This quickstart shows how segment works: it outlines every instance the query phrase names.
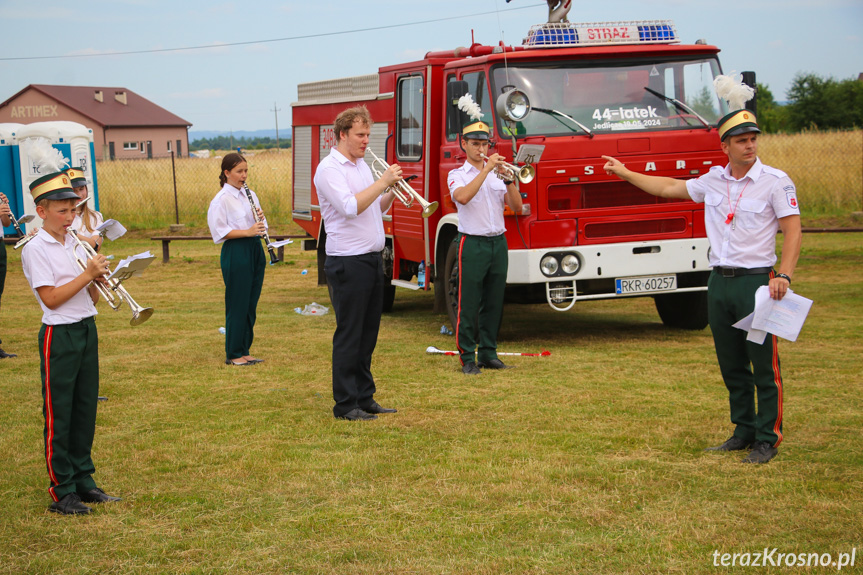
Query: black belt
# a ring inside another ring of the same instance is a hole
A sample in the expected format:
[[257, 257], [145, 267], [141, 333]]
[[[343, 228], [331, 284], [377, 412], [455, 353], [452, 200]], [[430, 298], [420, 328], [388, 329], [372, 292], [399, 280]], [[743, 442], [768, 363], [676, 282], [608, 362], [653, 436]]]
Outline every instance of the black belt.
[[746, 275], [751, 275], [768, 274], [772, 271], [772, 267], [750, 268], [740, 268], [716, 266], [712, 269], [721, 276], [728, 278]]

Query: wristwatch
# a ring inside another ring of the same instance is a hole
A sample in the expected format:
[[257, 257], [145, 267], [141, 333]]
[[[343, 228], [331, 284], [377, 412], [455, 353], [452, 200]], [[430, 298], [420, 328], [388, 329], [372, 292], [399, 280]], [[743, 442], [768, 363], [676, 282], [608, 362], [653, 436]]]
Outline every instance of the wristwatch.
[[791, 278], [787, 275], [783, 273], [779, 273], [774, 276], [777, 278], [782, 278], [789, 282], [789, 286], [791, 282]]

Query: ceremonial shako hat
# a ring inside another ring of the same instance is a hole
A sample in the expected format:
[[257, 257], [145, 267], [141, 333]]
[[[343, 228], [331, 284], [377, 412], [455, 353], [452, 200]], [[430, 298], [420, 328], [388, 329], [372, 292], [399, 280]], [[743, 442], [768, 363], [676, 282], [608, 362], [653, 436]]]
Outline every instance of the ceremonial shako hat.
[[751, 111], [743, 109], [735, 111], [728, 114], [719, 121], [717, 125], [721, 141], [725, 141], [729, 137], [751, 132], [760, 133], [761, 131], [758, 127], [755, 115]]
[[71, 199], [78, 199], [78, 197], [72, 189], [69, 175], [65, 172], [56, 172], [39, 178], [33, 181], [29, 186], [34, 203], [37, 203], [44, 199], [56, 200]]
[[476, 121], [465, 126], [462, 132], [463, 137], [468, 139], [489, 140], [490, 127], [482, 121]]
[[71, 182], [71, 186], [74, 188], [85, 186], [88, 184], [84, 171], [79, 167], [74, 168], [69, 168], [66, 172], [69, 177]]

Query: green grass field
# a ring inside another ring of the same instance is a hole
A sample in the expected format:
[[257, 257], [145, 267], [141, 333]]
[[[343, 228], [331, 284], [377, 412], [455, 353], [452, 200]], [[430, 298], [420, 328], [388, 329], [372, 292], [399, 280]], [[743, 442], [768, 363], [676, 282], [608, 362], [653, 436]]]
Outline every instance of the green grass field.
[[[453, 337], [439, 334], [445, 316], [431, 313], [433, 293], [398, 290], [393, 313], [385, 315], [373, 366], [381, 403], [400, 411], [362, 424], [331, 418], [330, 358], [334, 316], [302, 317], [292, 310], [314, 301], [329, 305], [325, 288], [317, 287], [314, 254], [288, 245], [285, 263], [267, 269], [253, 352], [267, 362], [249, 369], [224, 366], [223, 291], [217, 247], [207, 242], [175, 242], [170, 265], [156, 261], [145, 274], [124, 284], [140, 303], [157, 308], [149, 323], [130, 328], [128, 308], [115, 312], [100, 303], [101, 402], [94, 451], [98, 484], [125, 501], [101, 506], [89, 517], [63, 517], [49, 513], [43, 446], [37, 334], [41, 313], [12, 250], [0, 317], [2, 346], [20, 357], [0, 362], [0, 458], [8, 471], [0, 483], [4, 506], [0, 519], [0, 573], [55, 574], [219, 573], [474, 574], [590, 574], [835, 572], [837, 568], [715, 568], [714, 553], [753, 553], [776, 547], [778, 553], [856, 553], [855, 573], [863, 562], [863, 487], [861, 367], [863, 247], [860, 234], [807, 234], [793, 288], [816, 301], [798, 343], [780, 343], [785, 389], [785, 440], [776, 459], [766, 466], [743, 466], [740, 454], [706, 454], [701, 450], [731, 435], [726, 394], [718, 372], [709, 331], [683, 332], [663, 328], [650, 299], [584, 303], [564, 315], [542, 305], [506, 307], [500, 351], [552, 352], [548, 358], [512, 358], [516, 370], [463, 377], [456, 358], [426, 355], [426, 346], [454, 349]], [[161, 247], [140, 234], [105, 246], [119, 257]]]

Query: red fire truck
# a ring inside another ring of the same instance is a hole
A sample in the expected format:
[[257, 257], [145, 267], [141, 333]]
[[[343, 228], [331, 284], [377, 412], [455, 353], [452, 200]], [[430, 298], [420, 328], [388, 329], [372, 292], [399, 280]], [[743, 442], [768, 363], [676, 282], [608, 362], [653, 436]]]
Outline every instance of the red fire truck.
[[714, 123], [728, 111], [711, 84], [720, 70], [717, 47], [705, 43], [681, 44], [670, 20], [581, 24], [566, 22], [533, 26], [521, 46], [473, 44], [468, 48], [427, 53], [422, 60], [381, 67], [376, 74], [301, 84], [293, 105], [293, 219], [312, 236], [305, 248], [318, 250], [319, 283], [323, 284], [326, 234], [313, 181], [315, 167], [337, 141], [332, 126], [335, 115], [351, 105], [366, 105], [374, 121], [368, 148], [388, 164], [399, 163], [417, 194], [441, 207], [425, 218], [420, 205], [395, 202], [384, 220], [387, 243], [384, 256], [391, 284], [386, 294], [385, 310], [392, 306], [396, 287], [427, 289], [434, 284], [436, 311], [446, 311], [453, 321], [458, 288], [455, 249], [458, 215], [447, 188], [447, 173], [466, 161], [457, 136], [466, 117], [456, 104], [461, 96], [469, 93], [485, 114], [483, 120], [493, 127], [494, 150], [520, 169], [530, 163], [519, 186], [525, 206], [521, 214], [505, 213], [509, 252], [508, 299], [530, 302], [545, 301], [556, 310], [567, 311], [580, 300], [651, 296], [665, 325], [697, 330], [707, 325], [706, 290], [709, 267], [702, 206], [693, 202], [655, 198], [604, 172], [602, 155], [616, 156], [637, 172], [691, 179], [724, 162]]

